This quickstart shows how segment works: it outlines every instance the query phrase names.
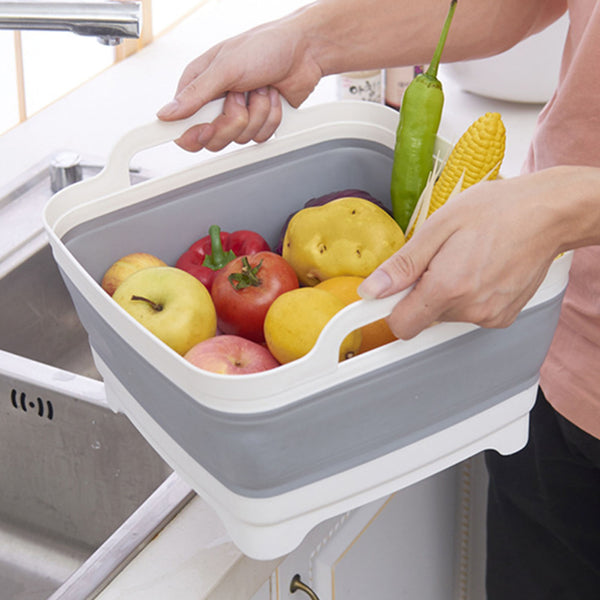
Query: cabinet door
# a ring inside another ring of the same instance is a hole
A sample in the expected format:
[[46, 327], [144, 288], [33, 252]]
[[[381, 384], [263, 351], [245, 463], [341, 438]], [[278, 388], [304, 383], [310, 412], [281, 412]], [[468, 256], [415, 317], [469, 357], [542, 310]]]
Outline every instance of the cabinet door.
[[303, 592], [289, 593], [289, 584], [295, 573], [299, 574], [303, 582], [311, 587], [321, 600], [363, 600], [373, 598], [379, 600], [447, 600], [459, 597], [459, 578], [461, 554], [461, 507], [459, 499], [462, 488], [462, 466], [458, 465], [398, 492], [389, 497], [362, 507], [323, 524], [313, 530], [301, 547], [287, 557], [277, 570], [278, 600], [303, 600], [309, 597]]
[[276, 576], [272, 575], [261, 587], [252, 597], [250, 600], [276, 600], [277, 598], [275, 587]]

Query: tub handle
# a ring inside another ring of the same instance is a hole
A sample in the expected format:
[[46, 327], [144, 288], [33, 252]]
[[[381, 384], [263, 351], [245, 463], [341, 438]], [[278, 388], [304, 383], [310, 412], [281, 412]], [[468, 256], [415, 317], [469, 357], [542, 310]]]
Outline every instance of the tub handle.
[[290, 583], [290, 592], [293, 593], [297, 591], [302, 591], [312, 600], [319, 600], [319, 598], [315, 592], [307, 585], [302, 581], [300, 575], [296, 574], [292, 579]]
[[[105, 167], [95, 176], [62, 189], [54, 196], [49, 204], [52, 208], [45, 211], [45, 219], [52, 227], [59, 216], [79, 205], [83, 199], [102, 197], [128, 188], [131, 184], [130, 179], [130, 160], [139, 152], [177, 139], [192, 126], [212, 121], [222, 114], [225, 98], [221, 97], [210, 101], [189, 117], [174, 121], [162, 121], [157, 119], [134, 128], [125, 133], [114, 145], [107, 159]], [[303, 125], [303, 119], [298, 124], [294, 116], [298, 111], [290, 106], [282, 96], [282, 124], [288, 122], [291, 130]]]

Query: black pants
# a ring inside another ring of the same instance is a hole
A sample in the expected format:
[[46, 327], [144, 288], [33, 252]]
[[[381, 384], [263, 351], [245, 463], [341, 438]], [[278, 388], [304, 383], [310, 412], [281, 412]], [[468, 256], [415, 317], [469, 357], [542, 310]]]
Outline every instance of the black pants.
[[526, 447], [515, 455], [503, 456], [494, 451], [486, 452], [486, 462], [490, 476], [488, 507], [487, 600], [600, 600], [600, 440], [585, 433], [554, 411], [540, 391], [531, 415], [529, 441]]

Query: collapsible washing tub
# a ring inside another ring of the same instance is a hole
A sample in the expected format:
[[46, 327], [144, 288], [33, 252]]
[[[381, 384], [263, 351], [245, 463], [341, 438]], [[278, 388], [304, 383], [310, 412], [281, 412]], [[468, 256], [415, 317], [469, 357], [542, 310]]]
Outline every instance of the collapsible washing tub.
[[[225, 231], [255, 229], [275, 246], [285, 218], [310, 198], [341, 189], [362, 188], [389, 205], [389, 183], [398, 113], [384, 106], [365, 102], [340, 102], [287, 111], [276, 136], [267, 142], [215, 155], [177, 173], [130, 186], [128, 168], [131, 157], [140, 150], [177, 138], [191, 123], [209, 120], [221, 109], [219, 103], [210, 104], [188, 121], [172, 123], [155, 122], [128, 133], [117, 143], [105, 169], [97, 176], [57, 193], [47, 205], [44, 217], [54, 256], [89, 338], [96, 365], [104, 380], [107, 398], [114, 410], [123, 412], [170, 466], [213, 506], [241, 551], [257, 559], [273, 558], [293, 550], [313, 526], [328, 518], [410, 485], [487, 448], [510, 454], [526, 444], [528, 415], [534, 402], [539, 370], [554, 333], [571, 258], [568, 254], [555, 261], [540, 288], [512, 326], [494, 331], [460, 323], [442, 323], [431, 327], [409, 342], [399, 340], [341, 363], [337, 362], [339, 343], [351, 330], [389, 314], [403, 293], [386, 299], [358, 302], [344, 309], [328, 324], [310, 355], [267, 372], [241, 376], [219, 375], [197, 369], [144, 329], [102, 290], [99, 283], [106, 268], [123, 255], [138, 251], [151, 252], [170, 264], [214, 223]], [[450, 148], [439, 139], [442, 161]]]

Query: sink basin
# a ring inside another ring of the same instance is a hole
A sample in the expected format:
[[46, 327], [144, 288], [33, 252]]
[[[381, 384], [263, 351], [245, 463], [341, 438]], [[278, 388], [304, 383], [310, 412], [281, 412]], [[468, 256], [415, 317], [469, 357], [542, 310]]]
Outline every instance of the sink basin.
[[[0, 597], [15, 600], [45, 600], [54, 593], [56, 598], [88, 598], [103, 585], [180, 506], [191, 497], [190, 489], [176, 482], [170, 468], [142, 437], [124, 415], [114, 413], [104, 401], [104, 387], [95, 368], [83, 329], [47, 245], [42, 244], [0, 277], [0, 456]], [[90, 576], [90, 561], [94, 563], [95, 576]], [[5, 222], [0, 213], [0, 237]], [[110, 553], [104, 548], [110, 542]]]
[[100, 380], [100, 376], [95, 368], [89, 347], [86, 332], [80, 323], [68, 293], [52, 257], [50, 248], [46, 244], [23, 263], [3, 277], [0, 289], [0, 304], [3, 308], [3, 315], [0, 321], [0, 349], [84, 376]]

